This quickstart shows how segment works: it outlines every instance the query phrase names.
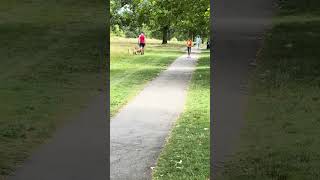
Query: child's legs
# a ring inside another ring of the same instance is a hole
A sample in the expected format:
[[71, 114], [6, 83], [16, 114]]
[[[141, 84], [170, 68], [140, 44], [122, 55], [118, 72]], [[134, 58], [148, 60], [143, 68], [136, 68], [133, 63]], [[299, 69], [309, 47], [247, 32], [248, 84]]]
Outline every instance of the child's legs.
[[144, 47], [142, 47], [141, 52], [143, 55], [144, 53]]
[[144, 48], [145, 44], [143, 43], [140, 44], [141, 53], [143, 54], [144, 52]]

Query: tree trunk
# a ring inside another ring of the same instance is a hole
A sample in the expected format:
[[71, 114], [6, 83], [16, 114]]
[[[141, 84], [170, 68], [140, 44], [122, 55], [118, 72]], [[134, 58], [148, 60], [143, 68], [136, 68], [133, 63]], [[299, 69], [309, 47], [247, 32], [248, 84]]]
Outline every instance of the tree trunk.
[[163, 35], [162, 44], [167, 44], [168, 38], [168, 28], [166, 25], [163, 29]]
[[194, 40], [194, 32], [190, 31], [189, 32], [189, 37], [193, 42]]

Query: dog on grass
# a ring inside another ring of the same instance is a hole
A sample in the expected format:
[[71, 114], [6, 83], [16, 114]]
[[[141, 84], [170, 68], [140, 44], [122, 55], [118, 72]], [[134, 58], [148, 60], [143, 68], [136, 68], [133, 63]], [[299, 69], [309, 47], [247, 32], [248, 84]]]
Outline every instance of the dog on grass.
[[138, 53], [141, 54], [142, 53], [141, 48], [135, 47], [134, 46], [133, 53], [133, 54], [137, 55]]
[[133, 48], [129, 48], [128, 51], [129, 55], [132, 50], [133, 55], [137, 55], [142, 53], [141, 48], [134, 46]]

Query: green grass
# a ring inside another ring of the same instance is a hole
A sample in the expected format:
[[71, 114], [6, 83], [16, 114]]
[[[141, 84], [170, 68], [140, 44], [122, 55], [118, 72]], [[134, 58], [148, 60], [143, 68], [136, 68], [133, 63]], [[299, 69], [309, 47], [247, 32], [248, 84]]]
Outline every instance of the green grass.
[[111, 54], [110, 71], [110, 104], [111, 116], [115, 115], [123, 105], [124, 105], [139, 92], [142, 90], [146, 83], [158, 76], [161, 71], [165, 70], [167, 66], [173, 62], [177, 57], [181, 56], [185, 52], [181, 52], [182, 45], [180, 44], [171, 43], [167, 45], [161, 45], [160, 41], [154, 40], [147, 40], [149, 42], [145, 48], [145, 55], [133, 55], [128, 52], [128, 48], [131, 48], [136, 45], [133, 39], [122, 39], [111, 39], [111, 49], [110, 56]]
[[63, 1], [45, 0], [30, 1], [24, 0], [22, 1], [0, 1], [0, 37], [1, 41], [0, 54], [1, 63], [0, 70], [0, 97], [1, 101], [0, 108], [0, 177], [3, 178], [14, 171], [17, 165], [21, 164], [38, 145], [44, 142], [50, 137], [57, 127], [71, 116], [81, 110], [93, 97], [99, 93], [102, 83], [100, 70], [102, 66], [99, 54], [99, 44], [102, 40], [105, 30], [105, 3], [98, 1], [83, 1], [67, 0]]
[[291, 18], [280, 15], [275, 22], [274, 26], [271, 31], [267, 34], [263, 49], [259, 55], [258, 67], [252, 75], [250, 88], [249, 103], [249, 109], [247, 115], [246, 127], [242, 132], [238, 151], [225, 166], [225, 170], [218, 179], [226, 180], [230, 179], [235, 180], [315, 180], [320, 179], [320, 139], [320, 100], [320, 51], [318, 50], [320, 39], [320, 21], [317, 13], [312, 14], [308, 13], [308, 17], [313, 17], [312, 19], [304, 18], [305, 14], [299, 15], [305, 6], [312, 6], [312, 9], [319, 9], [320, 5], [319, 1], [293, 1], [287, 1], [282, 8], [288, 8], [280, 11], [291, 12]]
[[279, 10], [280, 10], [279, 13], [281, 15], [290, 15], [294, 14], [298, 15], [305, 14], [311, 14], [320, 15], [320, 1], [316, 0], [303, 0], [305, 1], [297, 0], [278, 0]]
[[201, 57], [198, 61], [197, 66], [188, 89], [187, 101], [184, 113], [181, 115], [173, 129], [167, 143], [158, 160], [157, 165], [153, 173], [153, 179], [174, 180], [181, 179], [186, 180], [190, 179], [191, 180], [197, 179], [198, 180], [206, 180], [209, 178], [210, 166], [210, 118], [209, 120], [210, 108], [210, 60], [208, 52], [203, 52]]

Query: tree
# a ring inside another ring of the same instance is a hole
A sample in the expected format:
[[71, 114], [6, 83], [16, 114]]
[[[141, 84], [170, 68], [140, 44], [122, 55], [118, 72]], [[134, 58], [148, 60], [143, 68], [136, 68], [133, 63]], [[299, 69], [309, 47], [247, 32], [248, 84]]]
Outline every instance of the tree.
[[182, 11], [181, 6], [183, 2], [184, 1], [172, 0], [151, 0], [151, 6], [152, 4], [150, 18], [151, 16], [151, 21], [150, 25], [155, 29], [161, 32], [162, 34], [162, 44], [167, 44], [168, 38], [169, 38], [168, 34], [170, 30], [170, 29], [177, 21], [177, 17], [180, 16]]
[[[114, 18], [112, 22], [114, 24], [119, 24], [121, 29], [127, 32], [132, 32], [134, 33], [143, 29], [148, 29], [154, 37], [162, 39], [162, 44], [167, 44], [168, 39], [174, 35], [180, 38], [193, 37], [198, 34], [205, 38], [209, 34], [210, 4], [210, 0], [204, 0], [191, 1], [187, 0], [121, 0], [111, 0], [111, 17]], [[127, 8], [127, 11], [122, 10]]]
[[188, 34], [189, 38], [193, 38], [196, 35], [201, 35], [202, 37], [206, 37], [208, 36], [210, 16], [210, 1], [204, 0], [200, 0], [196, 1], [192, 1], [194, 2], [191, 4], [186, 2], [184, 3], [182, 8], [187, 10], [183, 11], [184, 16], [180, 16], [177, 18], [179, 18], [176, 25], [176, 29], [177, 29], [183, 33]]

